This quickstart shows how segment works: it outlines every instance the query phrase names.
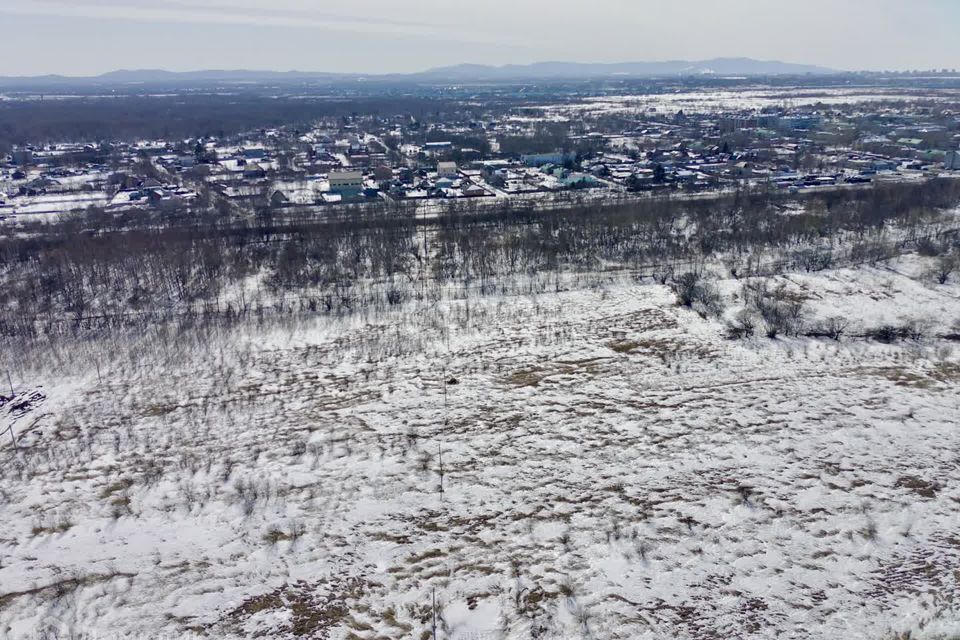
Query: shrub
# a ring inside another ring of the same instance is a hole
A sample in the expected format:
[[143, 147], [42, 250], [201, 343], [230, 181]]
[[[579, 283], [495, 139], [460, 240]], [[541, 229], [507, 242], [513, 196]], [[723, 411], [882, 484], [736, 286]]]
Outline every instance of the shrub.
[[931, 326], [930, 321], [913, 319], [908, 319], [901, 325], [900, 329], [903, 336], [912, 340], [919, 341], [924, 339], [931, 330]]
[[905, 340], [909, 339], [917, 341], [923, 340], [929, 333], [931, 329], [931, 325], [928, 321], [912, 319], [908, 319], [903, 321], [901, 325], [886, 324], [870, 329], [865, 332], [866, 337], [884, 343], [889, 344], [899, 340]]
[[894, 325], [886, 324], [867, 330], [866, 334], [867, 337], [876, 341], [888, 344], [895, 342], [902, 337], [900, 329]]
[[720, 316], [723, 310], [722, 298], [714, 285], [704, 281], [701, 274], [693, 272], [687, 272], [673, 279], [671, 287], [678, 298], [678, 303], [685, 307], [692, 308], [702, 315]]
[[932, 270], [932, 275], [938, 284], [943, 285], [947, 283], [953, 273], [957, 271], [960, 266], [960, 258], [955, 254], [951, 254], [942, 256], [938, 259]]
[[734, 319], [728, 321], [726, 325], [726, 333], [728, 338], [733, 339], [741, 339], [754, 336], [756, 328], [756, 319], [754, 313], [747, 309], [743, 309], [739, 311]]
[[945, 337], [951, 340], [960, 340], [960, 318], [958, 318], [953, 324], [949, 332]]
[[919, 255], [926, 257], [933, 257], [941, 255], [945, 251], [945, 246], [929, 238], [921, 238], [917, 243], [917, 250]]
[[813, 272], [820, 271], [831, 268], [834, 262], [833, 255], [830, 251], [809, 249], [800, 251], [794, 253], [794, 261], [807, 272]]
[[773, 339], [780, 335], [793, 336], [800, 334], [804, 327], [806, 310], [804, 300], [801, 296], [789, 292], [783, 284], [774, 289], [770, 288], [765, 280], [757, 284], [745, 285], [743, 295], [750, 308], [754, 309], [764, 322], [766, 336]]
[[807, 335], [814, 337], [826, 337], [834, 340], [839, 341], [849, 328], [851, 323], [850, 320], [841, 316], [832, 316], [817, 323]]
[[701, 281], [701, 275], [694, 272], [686, 272], [674, 278], [671, 283], [671, 288], [678, 297], [678, 301], [682, 306], [691, 307], [696, 298]]

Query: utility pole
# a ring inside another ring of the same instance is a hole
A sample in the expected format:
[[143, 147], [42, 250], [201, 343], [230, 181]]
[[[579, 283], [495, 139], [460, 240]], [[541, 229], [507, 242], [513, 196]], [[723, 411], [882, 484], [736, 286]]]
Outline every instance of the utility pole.
[[446, 370], [444, 366], [442, 370], [442, 375], [441, 384], [443, 389], [444, 405], [445, 418], [444, 423], [445, 425], [447, 422], [448, 402], [447, 397], [447, 383]]
[[6, 375], [8, 382], [9, 387], [10, 389], [11, 399], [14, 397], [15, 393], [14, 394], [14, 389], [10, 375], [9, 371], [6, 371]]
[[438, 443], [439, 472], [440, 474], [440, 493], [443, 494], [443, 481], [444, 473], [443, 475], [442, 454], [442, 445]]

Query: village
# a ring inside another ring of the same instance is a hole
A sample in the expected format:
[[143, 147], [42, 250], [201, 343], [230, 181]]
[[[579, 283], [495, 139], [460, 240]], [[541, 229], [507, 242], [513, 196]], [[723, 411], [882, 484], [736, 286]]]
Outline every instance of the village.
[[0, 220], [59, 214], [95, 209], [109, 211], [149, 208], [160, 210], [216, 204], [237, 211], [291, 208], [322, 211], [324, 206], [425, 200], [498, 202], [505, 199], [546, 200], [559, 192], [599, 192], [620, 197], [722, 192], [746, 185], [798, 192], [856, 187], [878, 182], [921, 180], [942, 175], [960, 175], [960, 115], [948, 101], [895, 99], [889, 96], [833, 96], [828, 100], [769, 100], [748, 104], [704, 105], [706, 93], [686, 101], [643, 96], [516, 104], [485, 111], [466, 101], [461, 110], [416, 117], [410, 114], [364, 114], [319, 120], [307, 128], [289, 126], [257, 129], [240, 134], [171, 140], [92, 140], [85, 142], [20, 145], [0, 160]]

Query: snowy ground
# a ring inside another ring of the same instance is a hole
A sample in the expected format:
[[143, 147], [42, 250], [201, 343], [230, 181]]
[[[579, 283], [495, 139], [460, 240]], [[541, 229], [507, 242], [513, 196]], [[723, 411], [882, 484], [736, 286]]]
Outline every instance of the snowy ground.
[[744, 89], [724, 91], [708, 90], [656, 94], [608, 95], [590, 98], [580, 102], [562, 105], [550, 104], [535, 107], [545, 111], [550, 118], [556, 120], [569, 120], [591, 115], [595, 116], [614, 113], [641, 114], [659, 111], [675, 112], [680, 109], [687, 113], [719, 113], [736, 109], [759, 111], [764, 108], [788, 106], [797, 107], [824, 105], [843, 105], [889, 103], [914, 100], [927, 100], [937, 102], [945, 102], [955, 99], [959, 93], [955, 90], [870, 88], [860, 87], [839, 89], [820, 88]]
[[[833, 638], [885, 640], [910, 629], [918, 639], [956, 633], [960, 586], [960, 360], [948, 341], [934, 337], [887, 346], [854, 338], [728, 341], [721, 324], [676, 306], [666, 286], [623, 284], [585, 291], [418, 306], [375, 317], [300, 321], [164, 340], [162, 335], [42, 363], [0, 415], [21, 434], [18, 453], [5, 439], [0, 447], [0, 637], [159, 637], [429, 638], [432, 594], [438, 603], [438, 638]], [[905, 316], [930, 317], [939, 331], [960, 317], [960, 286], [927, 284], [913, 277], [923, 266], [906, 260], [897, 266], [781, 277], [819, 313], [846, 313], [870, 323]], [[729, 303], [740, 285], [724, 282]]]

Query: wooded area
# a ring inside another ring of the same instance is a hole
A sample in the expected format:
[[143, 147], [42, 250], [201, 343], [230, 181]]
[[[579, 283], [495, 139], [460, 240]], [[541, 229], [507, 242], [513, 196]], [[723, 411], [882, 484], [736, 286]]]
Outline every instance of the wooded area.
[[580, 284], [598, 282], [615, 272], [666, 283], [683, 273], [700, 271], [707, 260], [722, 263], [735, 278], [794, 270], [816, 271], [844, 264], [862, 264], [919, 248], [928, 253], [946, 253], [958, 243], [956, 231], [941, 219], [940, 210], [960, 203], [960, 181], [937, 180], [921, 184], [879, 185], [872, 189], [828, 192], [801, 197], [770, 191], [740, 191], [715, 200], [655, 199], [610, 205], [584, 202], [545, 212], [511, 206], [479, 213], [452, 207], [435, 217], [418, 217], [411, 208], [385, 206], [377, 210], [350, 210], [338, 217], [303, 219], [265, 211], [243, 222], [229, 222], [209, 210], [184, 210], [175, 215], [144, 212], [119, 218], [98, 210], [0, 237], [0, 335], [16, 338], [97, 330], [200, 315], [229, 318], [252, 313], [346, 313], [363, 307], [395, 305], [412, 298], [438, 299], [470, 293], [532, 293], [562, 286], [561, 276], [575, 276]]

